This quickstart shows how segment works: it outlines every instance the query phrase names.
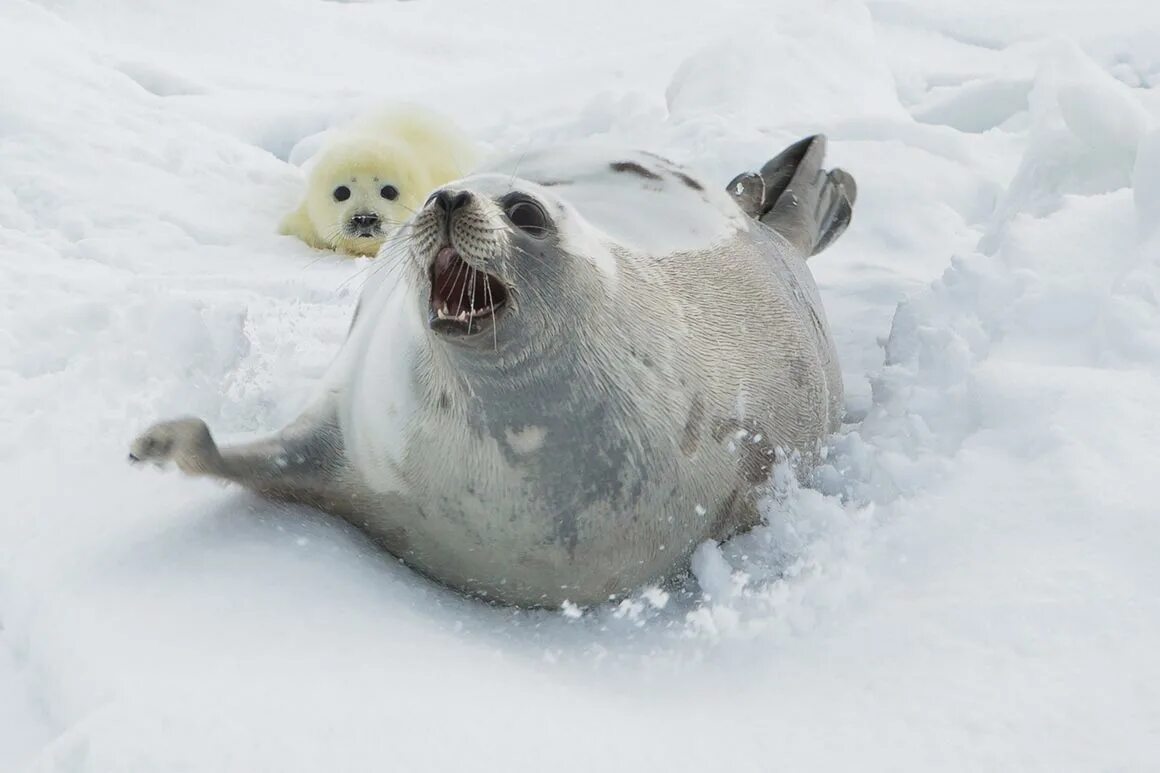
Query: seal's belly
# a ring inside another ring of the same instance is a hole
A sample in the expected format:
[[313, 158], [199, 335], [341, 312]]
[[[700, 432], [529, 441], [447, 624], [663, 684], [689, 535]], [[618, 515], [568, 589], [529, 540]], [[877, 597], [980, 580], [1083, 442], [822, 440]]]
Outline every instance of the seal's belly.
[[362, 525], [381, 539], [386, 547], [409, 565], [452, 587], [509, 602], [531, 605], [557, 605], [566, 600], [585, 605], [623, 596], [661, 578], [683, 564], [698, 543], [709, 536], [708, 514], [733, 505], [727, 494], [714, 502], [707, 496], [686, 498], [686, 502], [706, 501], [707, 505], [692, 504], [682, 507], [668, 503], [627, 513], [594, 507], [572, 516], [595, 527], [590, 535], [583, 526], [574, 541], [555, 536], [560, 514], [522, 509], [511, 501], [429, 501], [411, 497], [383, 502], [390, 508], [374, 513]]
[[[525, 460], [510, 460], [491, 437], [468, 437], [452, 423], [428, 417], [423, 423], [427, 433], [412, 436], [396, 470], [397, 490], [374, 497], [369, 512], [360, 513], [361, 526], [379, 538], [387, 548], [414, 568], [454, 588], [515, 603], [557, 605], [566, 600], [585, 605], [625, 595], [682, 567], [699, 542], [718, 534], [750, 500], [748, 484], [737, 480], [733, 438], [724, 438], [719, 448], [701, 447], [694, 458], [685, 457], [675, 444], [672, 452], [654, 449], [648, 459], [623, 459], [604, 469], [577, 461], [586, 449], [583, 436], [562, 440], [571, 447], [553, 450], [548, 439], [524, 436]], [[544, 474], [544, 469], [562, 466], [560, 459], [537, 463], [536, 454], [551, 457], [554, 453], [573, 461], [571, 479]], [[441, 438], [455, 438], [454, 454]]]
[[558, 413], [569, 421], [541, 414], [528, 418], [528, 402], [515, 393], [491, 397], [491, 417], [504, 415], [495, 405], [504, 400], [520, 409], [528, 423], [470, 427], [462, 414], [441, 410], [437, 403], [413, 392], [404, 398], [415, 407], [407, 422], [397, 423], [398, 394], [371, 401], [365, 393], [355, 417], [381, 410], [382, 417], [358, 419], [357, 467], [373, 494], [358, 522], [407, 564], [443, 583], [465, 591], [520, 604], [596, 603], [627, 594], [684, 567], [691, 552], [705, 539], [724, 538], [755, 521], [755, 493], [768, 479], [777, 448], [802, 450], [827, 432], [826, 381], [816, 357], [812, 366], [774, 369], [756, 354], [747, 352], [718, 360], [724, 367], [692, 376], [687, 367], [682, 374], [691, 390], [663, 373], [657, 382], [677, 384], [666, 393], [650, 383], [653, 406], [646, 411], [625, 403], [632, 425], [605, 419], [608, 410], [581, 413], [577, 403]]

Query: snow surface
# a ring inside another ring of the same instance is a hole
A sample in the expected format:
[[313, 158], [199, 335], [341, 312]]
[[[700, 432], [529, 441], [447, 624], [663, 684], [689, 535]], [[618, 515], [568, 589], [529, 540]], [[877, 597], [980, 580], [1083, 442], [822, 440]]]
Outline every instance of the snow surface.
[[[911, 0], [547, 2], [238, 0], [141, 4], [128, 0], [0, 1], [0, 675], [0, 769], [45, 771], [592, 770], [959, 770], [1160, 771], [1160, 510], [1155, 483], [1160, 413], [1160, 6], [1150, 0]], [[193, 412], [233, 437], [275, 428], [300, 410], [341, 341], [369, 263], [315, 252], [274, 230], [298, 192], [300, 163], [325, 129], [382, 99], [417, 99], [452, 116], [490, 149], [593, 136], [628, 142], [686, 161], [722, 184], [809, 131], [829, 133], [831, 159], [856, 175], [860, 192], [853, 227], [811, 266], [819, 279], [846, 373], [849, 415], [815, 487], [801, 490], [783, 474], [767, 527], [696, 555], [694, 580], [672, 592], [651, 588], [615, 607], [531, 613], [488, 608], [436, 588], [374, 550], [355, 531], [306, 510], [286, 510], [220, 486], [128, 467], [126, 441], [154, 418]]]

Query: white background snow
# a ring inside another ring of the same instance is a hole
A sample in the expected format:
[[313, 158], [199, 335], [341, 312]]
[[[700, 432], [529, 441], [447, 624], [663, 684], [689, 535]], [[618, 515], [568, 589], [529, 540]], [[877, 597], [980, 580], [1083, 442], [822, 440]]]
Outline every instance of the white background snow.
[[[596, 770], [943, 770], [1160, 771], [1160, 198], [1160, 6], [1150, 0], [820, 0], [412, 2], [0, 0], [0, 769], [45, 771]], [[861, 188], [853, 225], [837, 245], [812, 261], [839, 345], [848, 388], [848, 421], [813, 489], [785, 486], [765, 528], [696, 556], [696, 579], [668, 597], [655, 590], [608, 609], [526, 613], [484, 607], [433, 586], [374, 550], [355, 531], [306, 510], [285, 510], [233, 490], [126, 465], [127, 440], [156, 417], [199, 413], [226, 438], [271, 430], [297, 413], [341, 342], [368, 263], [316, 252], [274, 230], [300, 189], [300, 163], [318, 132], [382, 100], [416, 99], [449, 114], [489, 149], [518, 151], [532, 143], [602, 135], [672, 156], [722, 184], [810, 131], [830, 135], [830, 160], [854, 173]]]

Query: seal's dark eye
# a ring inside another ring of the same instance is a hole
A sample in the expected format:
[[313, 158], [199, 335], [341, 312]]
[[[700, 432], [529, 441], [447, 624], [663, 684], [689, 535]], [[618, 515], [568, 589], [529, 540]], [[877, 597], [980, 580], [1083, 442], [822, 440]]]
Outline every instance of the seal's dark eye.
[[544, 210], [536, 203], [527, 199], [519, 199], [508, 204], [506, 208], [507, 217], [516, 227], [534, 236], [540, 237], [546, 235], [548, 228], [548, 219]]
[[344, 201], [350, 198], [351, 192], [349, 188], [345, 186], [338, 186], [333, 193], [335, 200], [340, 201]]
[[399, 192], [397, 188], [391, 185], [381, 187], [380, 194], [384, 199], [390, 200], [394, 200], [398, 198]]

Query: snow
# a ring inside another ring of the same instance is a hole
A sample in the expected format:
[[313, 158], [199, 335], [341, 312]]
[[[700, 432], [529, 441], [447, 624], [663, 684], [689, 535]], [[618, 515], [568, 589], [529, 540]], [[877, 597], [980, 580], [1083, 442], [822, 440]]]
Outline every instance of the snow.
[[[1153, 480], [1160, 425], [1160, 10], [1145, 0], [1027, 2], [912, 0], [531, 3], [220, 0], [145, 8], [128, 0], [0, 3], [0, 593], [0, 769], [48, 771], [468, 770], [1152, 770], [1160, 757], [1160, 509]], [[604, 138], [667, 154], [723, 184], [809, 131], [827, 132], [831, 159], [859, 180], [854, 225], [812, 264], [838, 342], [848, 391], [848, 418], [810, 488], [779, 468], [763, 528], [696, 553], [693, 579], [601, 608], [529, 613], [486, 607], [434, 587], [377, 551], [353, 530], [305, 509], [282, 508], [216, 485], [128, 467], [126, 442], [154, 418], [197, 413], [225, 436], [243, 437], [279, 426], [306, 405], [342, 339], [371, 262], [321, 254], [275, 232], [321, 132], [381, 100], [419, 100], [452, 116], [490, 150], [518, 152], [536, 142]]]

